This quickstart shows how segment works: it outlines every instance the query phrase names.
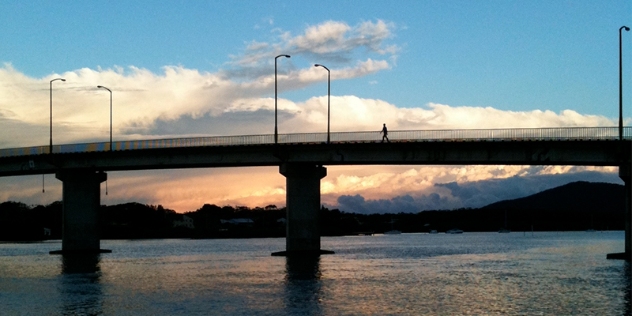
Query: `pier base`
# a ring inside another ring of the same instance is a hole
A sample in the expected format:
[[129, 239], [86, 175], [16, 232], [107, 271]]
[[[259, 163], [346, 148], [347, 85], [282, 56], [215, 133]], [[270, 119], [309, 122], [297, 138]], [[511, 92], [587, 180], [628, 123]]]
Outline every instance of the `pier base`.
[[56, 178], [63, 182], [63, 194], [62, 201], [63, 205], [62, 236], [62, 250], [52, 251], [49, 254], [84, 254], [107, 253], [112, 251], [110, 250], [100, 249], [100, 242], [98, 222], [98, 216], [100, 204], [100, 183], [104, 182], [107, 178], [107, 174], [102, 172], [86, 171], [62, 170], [56, 174]]
[[320, 179], [326, 176], [326, 168], [311, 164], [285, 163], [280, 166], [280, 173], [286, 177], [286, 250], [278, 252], [272, 253], [273, 256], [309, 256], [325, 254], [333, 254], [334, 252], [320, 249], [320, 223], [319, 219], [320, 201]]

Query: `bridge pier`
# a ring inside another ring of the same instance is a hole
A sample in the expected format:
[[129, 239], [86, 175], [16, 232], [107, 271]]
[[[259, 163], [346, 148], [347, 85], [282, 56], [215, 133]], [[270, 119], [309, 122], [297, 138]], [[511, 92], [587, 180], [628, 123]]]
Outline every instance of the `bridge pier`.
[[51, 254], [97, 253], [112, 252], [109, 250], [104, 250], [100, 249], [100, 243], [98, 221], [98, 216], [100, 204], [100, 183], [104, 182], [107, 178], [107, 174], [103, 172], [68, 170], [62, 170], [56, 173], [56, 178], [63, 182], [62, 204], [63, 203], [62, 249], [57, 251], [50, 251]]
[[630, 261], [632, 257], [632, 249], [631, 251], [632, 243], [631, 223], [632, 219], [631, 217], [632, 203], [632, 172], [631, 167], [626, 165], [619, 166], [619, 177], [624, 181], [625, 185], [625, 209], [624, 213], [625, 233], [625, 252], [621, 253], [616, 253], [608, 254], [607, 257], [609, 259], [622, 259]]
[[272, 253], [273, 256], [306, 255], [330, 254], [334, 252], [320, 249], [320, 224], [319, 220], [320, 200], [320, 179], [326, 176], [326, 168], [314, 164], [298, 163], [285, 163], [280, 166], [280, 173], [286, 177], [286, 251]]

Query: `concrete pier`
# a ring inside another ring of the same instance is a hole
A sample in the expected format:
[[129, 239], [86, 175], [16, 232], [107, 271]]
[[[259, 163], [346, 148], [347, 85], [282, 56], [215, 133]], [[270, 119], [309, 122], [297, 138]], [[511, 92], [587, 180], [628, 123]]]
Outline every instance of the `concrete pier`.
[[63, 182], [63, 199], [62, 197], [63, 208], [62, 249], [58, 251], [51, 251], [50, 254], [75, 254], [112, 252], [109, 250], [104, 250], [100, 249], [100, 242], [98, 222], [98, 216], [100, 204], [100, 184], [106, 180], [108, 175], [103, 172], [87, 171], [62, 170], [56, 173], [56, 178]]
[[320, 224], [319, 220], [320, 198], [320, 180], [326, 176], [326, 168], [315, 164], [297, 163], [285, 163], [280, 166], [280, 173], [286, 177], [286, 207], [287, 211], [286, 232], [286, 251], [276, 252], [271, 255], [275, 256], [302, 255], [311, 255], [330, 254], [334, 252], [320, 249]]
[[624, 166], [619, 166], [619, 177], [624, 181], [625, 185], [625, 209], [624, 213], [625, 231], [625, 252], [621, 253], [612, 253], [607, 255], [607, 259], [623, 259], [629, 261], [632, 259], [632, 242], [631, 225], [632, 217], [631, 219], [632, 201], [632, 171], [630, 166]]

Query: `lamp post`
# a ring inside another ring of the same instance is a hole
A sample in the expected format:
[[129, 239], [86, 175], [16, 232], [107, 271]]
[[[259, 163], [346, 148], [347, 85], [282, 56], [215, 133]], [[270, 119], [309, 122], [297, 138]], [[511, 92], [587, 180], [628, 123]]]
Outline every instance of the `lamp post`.
[[112, 92], [109, 88], [100, 85], [96, 87], [108, 90], [110, 94], [110, 151], [114, 150], [113, 149], [112, 144]]
[[52, 154], [53, 152], [52, 132], [52, 83], [55, 81], [60, 80], [65, 82], [66, 80], [62, 78], [55, 78], [57, 79], [50, 80], [50, 139], [49, 150], [49, 154]]
[[313, 66], [317, 67], [321, 67], [327, 70], [328, 72], [328, 116], [327, 121], [328, 119], [327, 126], [327, 144], [331, 143], [330, 142], [330, 70], [325, 66], [321, 64], [316, 64]]
[[290, 58], [290, 55], [288, 55], [282, 54], [275, 57], [275, 121], [274, 140], [275, 144], [279, 143], [278, 142], [278, 134], [277, 115], [277, 59], [280, 57]]
[[623, 117], [622, 92], [622, 30], [630, 31], [630, 28], [626, 26], [622, 26], [619, 30], [619, 139], [622, 140], [623, 138], [623, 120], [622, 115]]

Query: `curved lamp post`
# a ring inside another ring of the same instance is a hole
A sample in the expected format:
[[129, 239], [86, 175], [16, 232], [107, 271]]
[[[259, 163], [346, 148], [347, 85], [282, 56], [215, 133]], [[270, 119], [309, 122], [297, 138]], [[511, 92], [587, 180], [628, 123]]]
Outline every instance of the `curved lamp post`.
[[622, 30], [629, 31], [630, 31], [630, 28], [626, 26], [622, 26], [619, 30], [619, 139], [622, 140], [623, 138], [623, 120], [622, 115], [623, 117], [622, 108], [623, 108], [622, 103]]
[[328, 113], [327, 132], [327, 144], [331, 143], [330, 142], [330, 70], [325, 66], [321, 64], [316, 64], [313, 66], [317, 67], [321, 67], [327, 70], [328, 72]]
[[278, 138], [277, 111], [277, 59], [280, 57], [290, 58], [292, 56], [283, 54], [275, 57], [275, 121], [274, 140], [275, 144], [279, 143], [278, 142]]
[[108, 90], [110, 94], [110, 151], [114, 150], [113, 149], [112, 144], [112, 92], [109, 88], [100, 85], [96, 87]]
[[50, 80], [50, 139], [49, 150], [49, 154], [52, 154], [53, 152], [52, 132], [52, 83], [57, 80], [66, 81], [65, 79], [61, 78], [55, 78], [57, 79]]

